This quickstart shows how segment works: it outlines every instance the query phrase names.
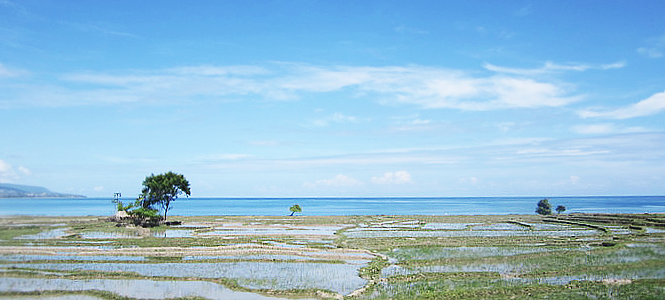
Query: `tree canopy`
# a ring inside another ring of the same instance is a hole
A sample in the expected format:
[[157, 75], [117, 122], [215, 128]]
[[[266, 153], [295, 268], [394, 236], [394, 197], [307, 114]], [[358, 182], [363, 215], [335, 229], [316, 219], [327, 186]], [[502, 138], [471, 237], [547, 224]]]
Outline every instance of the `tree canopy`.
[[541, 200], [540, 200], [537, 205], [536, 213], [540, 214], [541, 215], [550, 215], [552, 214], [551, 205], [549, 202], [550, 201], [546, 198]]
[[302, 208], [297, 204], [296, 204], [292, 206], [288, 209], [291, 211], [291, 215], [292, 217], [295, 213], [299, 213], [302, 212]]
[[182, 194], [189, 196], [191, 196], [190, 185], [183, 175], [177, 174], [170, 171], [163, 174], [147, 176], [143, 182], [143, 188], [139, 199], [142, 207], [146, 209], [154, 209], [155, 206], [159, 206], [164, 212], [164, 219], [166, 219], [171, 202], [177, 200], [178, 196]]

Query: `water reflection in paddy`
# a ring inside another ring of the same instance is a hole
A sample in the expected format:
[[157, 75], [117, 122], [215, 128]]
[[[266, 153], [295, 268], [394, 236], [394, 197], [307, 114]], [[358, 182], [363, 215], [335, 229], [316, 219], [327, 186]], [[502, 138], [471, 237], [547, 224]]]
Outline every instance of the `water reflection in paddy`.
[[236, 228], [216, 227], [213, 231], [201, 233], [199, 235], [205, 236], [214, 235], [212, 236], [219, 235], [304, 235], [327, 236], [332, 236], [337, 231], [344, 228], [343, 226], [294, 226], [290, 227], [284, 226], [276, 226], [272, 227], [244, 227]]
[[73, 255], [38, 255], [16, 254], [11, 255], [0, 255], [0, 261], [26, 261], [49, 260], [69, 260], [92, 261], [143, 261], [146, 259], [141, 256], [95, 256]]
[[[435, 248], [427, 248], [423, 249], [419, 248], [395, 248], [389, 255], [400, 261], [407, 260], [430, 260], [456, 258], [476, 258], [496, 256], [511, 256], [525, 254], [553, 251], [551, 249], [542, 247], [437, 247]], [[561, 250], [565, 249], [557, 249]]]
[[284, 290], [289, 289], [301, 289], [316, 288], [332, 290], [341, 294], [347, 294], [365, 285], [367, 280], [358, 277], [358, 270], [365, 264], [343, 264], [296, 262], [251, 262], [241, 261], [239, 262], [202, 263], [171, 263], [149, 264], [104, 263], [70, 264], [57, 263], [35, 264], [15, 264], [16, 267], [63, 271], [84, 270], [110, 272], [133, 272], [145, 276], [158, 276], [212, 278], [230, 278], [238, 280], [240, 285], [249, 288], [260, 288]]
[[[58, 279], [20, 278], [3, 277], [0, 281], [0, 291], [23, 292], [37, 292], [57, 290], [64, 291], [75, 291], [98, 290], [107, 291], [125, 297], [141, 299], [159, 299], [193, 297], [201, 297], [209, 299], [236, 299], [259, 300], [272, 300], [280, 298], [269, 297], [247, 292], [237, 292], [215, 283], [200, 281], [165, 281], [143, 280], [121, 280], [99, 279], [78, 280]], [[78, 294], [75, 299], [82, 299]]]
[[15, 239], [53, 239], [62, 237], [66, 235], [67, 228], [56, 228], [58, 229], [54, 229], [42, 232], [35, 234], [19, 236], [14, 238]]
[[183, 257], [183, 261], [194, 260], [236, 260], [240, 259], [245, 260], [318, 260], [318, 258], [314, 257], [301, 256], [295, 255], [283, 255], [261, 254], [255, 255], [247, 255], [239, 256], [229, 255], [207, 256], [187, 256]]
[[415, 231], [405, 230], [399, 231], [373, 230], [369, 228], [354, 228], [343, 233], [350, 238], [382, 238], [411, 237], [416, 238], [423, 237], [498, 237], [521, 236], [585, 236], [598, 234], [597, 230], [573, 230], [551, 231], [544, 230], [540, 231], [524, 230], [481, 230], [433, 231]]
[[463, 230], [469, 227], [469, 226], [478, 225], [482, 223], [428, 223], [422, 227], [423, 229], [438, 230]]
[[134, 238], [138, 238], [146, 236], [168, 238], [181, 238], [194, 237], [194, 230], [166, 230], [162, 231], [158, 231], [147, 233], [147, 234], [136, 231], [137, 232], [86, 232], [80, 233], [80, 237], [84, 239], [113, 239]]

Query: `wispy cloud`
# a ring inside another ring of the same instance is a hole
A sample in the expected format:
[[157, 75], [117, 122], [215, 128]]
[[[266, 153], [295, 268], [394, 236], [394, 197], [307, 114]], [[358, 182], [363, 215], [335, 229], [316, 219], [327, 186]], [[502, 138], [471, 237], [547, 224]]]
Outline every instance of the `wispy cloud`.
[[9, 183], [17, 182], [27, 176], [31, 175], [32, 173], [28, 168], [21, 166], [14, 166], [8, 163], [1, 159], [0, 160], [0, 182]]
[[410, 172], [405, 171], [398, 171], [394, 172], [387, 172], [381, 176], [371, 178], [371, 182], [377, 184], [385, 185], [389, 185], [396, 184], [396, 185], [409, 183], [413, 183]]
[[254, 146], [269, 147], [273, 147], [280, 146], [284, 145], [284, 143], [279, 141], [271, 140], [255, 140], [257, 141], [252, 141], [248, 142], [250, 146], [251, 145]]
[[612, 63], [599, 65], [579, 64], [558, 64], [551, 62], [546, 62], [541, 68], [527, 69], [503, 67], [487, 63], [484, 64], [484, 68], [493, 72], [510, 74], [531, 76], [562, 71], [575, 71], [579, 72], [586, 71], [591, 69], [602, 70], [617, 69], [625, 67], [626, 63], [622, 61]]
[[427, 31], [415, 28], [404, 26], [406, 25], [401, 25], [396, 27], [395, 26], [394, 30], [399, 33], [406, 34], [426, 35], [427, 35], [430, 33]]
[[5, 77], [16, 77], [28, 75], [30, 74], [29, 72], [24, 70], [11, 68], [7, 67], [1, 63], [0, 64], [0, 78]]
[[346, 115], [341, 113], [334, 113], [332, 115], [315, 119], [310, 122], [315, 126], [324, 127], [328, 126], [332, 123], [356, 123], [360, 121], [358, 117]]
[[665, 109], [665, 91], [653, 95], [648, 98], [627, 106], [615, 109], [587, 109], [578, 111], [579, 115], [584, 118], [598, 118], [621, 119], [626, 119], [654, 115], [659, 113]]
[[[12, 104], [64, 106], [73, 105], [105, 105], [117, 103], [165, 104], [192, 101], [226, 101], [247, 98], [271, 101], [298, 100], [315, 94], [336, 93], [347, 93], [351, 97], [361, 98], [387, 105], [407, 104], [429, 109], [443, 108], [465, 110], [486, 110], [516, 108], [559, 107], [580, 100], [582, 96], [574, 95], [570, 85], [527, 77], [521, 72], [515, 72], [487, 77], [478, 76], [464, 71], [417, 66], [395, 66], [377, 67], [355, 66], [315, 66], [297, 63], [274, 63], [263, 66], [210, 66], [188, 67], [118, 73], [83, 72], [62, 75], [56, 85], [40, 86], [19, 91], [17, 95], [11, 95]], [[0, 96], [0, 104], [8, 105], [8, 97]], [[560, 69], [576, 67], [568, 66]]]
[[532, 5], [528, 4], [528, 5], [523, 6], [513, 12], [513, 15], [519, 17], [524, 17], [530, 15], [532, 12]]
[[306, 182], [302, 185], [307, 188], [330, 187], [349, 187], [362, 185], [363, 183], [347, 175], [340, 174], [332, 178], [326, 179], [318, 180], [314, 182]]
[[629, 133], [648, 132], [649, 130], [643, 127], [636, 126], [630, 127], [621, 127], [615, 124], [609, 123], [602, 123], [600, 124], [592, 124], [576, 125], [571, 127], [571, 131], [580, 134], [608, 134], [625, 133]]
[[428, 131], [437, 129], [441, 127], [440, 123], [429, 119], [422, 119], [417, 115], [412, 116], [392, 118], [395, 120], [393, 126], [389, 128], [390, 131], [395, 132], [406, 132], [404, 133], [423, 131]]
[[120, 36], [124, 37], [139, 38], [139, 36], [134, 34], [115, 30], [94, 25], [90, 24], [76, 23], [65, 23], [80, 31], [108, 35]]
[[245, 154], [221, 154], [217, 155], [213, 155], [203, 157], [204, 160], [213, 161], [232, 161], [246, 159], [254, 158], [254, 156], [253, 155]]
[[637, 49], [637, 52], [642, 55], [651, 58], [658, 58], [662, 57], [665, 51], [665, 34], [660, 36], [650, 39], [646, 41], [646, 45]]

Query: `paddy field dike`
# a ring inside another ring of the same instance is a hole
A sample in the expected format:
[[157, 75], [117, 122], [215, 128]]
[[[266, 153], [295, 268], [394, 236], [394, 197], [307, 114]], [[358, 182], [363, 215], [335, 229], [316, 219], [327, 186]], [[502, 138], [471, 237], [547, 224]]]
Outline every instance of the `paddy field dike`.
[[56, 217], [0, 216], [0, 299], [46, 299], [55, 300], [78, 299], [665, 299], [665, 214], [563, 214], [551, 216], [524, 215], [440, 216], [415, 215], [407, 216], [210, 216], [174, 216], [169, 219], [180, 221], [180, 225], [143, 228], [114, 222], [102, 217]]

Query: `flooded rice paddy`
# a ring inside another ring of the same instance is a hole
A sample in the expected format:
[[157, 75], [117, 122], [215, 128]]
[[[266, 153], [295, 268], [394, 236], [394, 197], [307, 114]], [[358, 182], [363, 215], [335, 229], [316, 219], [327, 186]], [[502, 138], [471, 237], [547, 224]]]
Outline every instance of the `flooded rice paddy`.
[[184, 224], [172, 227], [142, 228], [119, 226], [102, 218], [31, 218], [30, 222], [20, 223], [17, 218], [0, 219], [0, 299], [108, 299], [109, 295], [131, 299], [163, 299], [195, 297], [207, 299], [275, 299], [281, 298], [318, 299], [419, 299], [445, 298], [454, 294], [459, 298], [542, 298], [555, 294], [573, 298], [611, 298], [620, 294], [630, 298], [659, 297], [665, 292], [665, 215], [627, 215], [620, 217], [624, 222], [599, 222], [598, 216], [587, 222], [582, 215], [549, 217], [512, 215], [508, 216], [398, 216], [274, 217], [179, 217]]

